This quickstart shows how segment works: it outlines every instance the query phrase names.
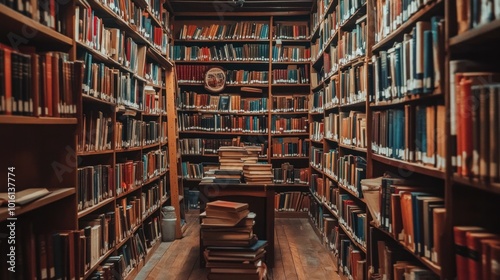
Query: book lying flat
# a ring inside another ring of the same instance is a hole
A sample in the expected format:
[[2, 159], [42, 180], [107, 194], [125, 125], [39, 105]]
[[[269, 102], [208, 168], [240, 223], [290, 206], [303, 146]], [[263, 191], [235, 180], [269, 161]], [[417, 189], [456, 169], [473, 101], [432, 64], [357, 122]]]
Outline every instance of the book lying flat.
[[220, 200], [215, 201], [206, 203], [206, 208], [209, 209], [214, 209], [232, 211], [241, 211], [247, 209], [248, 209], [248, 203], [243, 203], [228, 201]]
[[11, 193], [9, 198], [9, 193], [0, 193], [0, 206], [7, 206], [9, 199], [13, 201], [17, 205], [24, 205], [35, 200], [44, 196], [48, 195], [50, 192], [48, 189], [44, 188], [29, 188], [15, 193]]

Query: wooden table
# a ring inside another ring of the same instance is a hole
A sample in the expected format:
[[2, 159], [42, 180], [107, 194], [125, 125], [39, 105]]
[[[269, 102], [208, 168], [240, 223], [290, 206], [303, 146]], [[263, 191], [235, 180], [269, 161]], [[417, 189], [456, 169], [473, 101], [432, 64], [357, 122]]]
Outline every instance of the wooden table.
[[200, 202], [200, 212], [204, 212], [206, 203], [217, 199], [248, 203], [250, 211], [256, 213], [254, 231], [260, 240], [267, 240], [268, 244], [266, 248], [266, 264], [269, 268], [274, 266], [274, 208], [275, 184], [224, 184], [206, 183], [204, 184], [199, 184], [198, 187], [200, 194], [199, 198]]

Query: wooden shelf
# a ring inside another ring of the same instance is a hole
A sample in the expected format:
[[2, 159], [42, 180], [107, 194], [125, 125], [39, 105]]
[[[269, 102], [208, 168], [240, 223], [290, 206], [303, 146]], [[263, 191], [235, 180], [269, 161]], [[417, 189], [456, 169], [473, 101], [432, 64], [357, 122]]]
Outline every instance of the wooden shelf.
[[207, 135], [205, 134], [214, 135], [230, 135], [249, 136], [266, 136], [269, 134], [267, 133], [253, 133], [233, 132], [220, 132], [202, 131], [179, 131], [180, 134], [194, 134]]
[[322, 138], [325, 140], [330, 142], [337, 143], [338, 145], [338, 140], [333, 140], [335, 139], [324, 137], [326, 138]]
[[372, 48], [372, 52], [378, 52], [381, 50], [388, 48], [392, 46], [394, 42], [401, 41], [405, 33], [409, 33], [415, 25], [416, 22], [429, 19], [436, 14], [437, 10], [443, 8], [445, 0], [438, 0], [425, 6], [415, 13], [410, 18], [394, 31], [374, 45]]
[[102, 104], [112, 106], [116, 106], [116, 103], [111, 102], [107, 101], [104, 100], [93, 96], [87, 95], [89, 94], [83, 94], [82, 92], [82, 101], [84, 102], [88, 102]]
[[156, 113], [142, 113], [143, 118], [144, 117], [148, 117], [155, 118], [160, 117], [160, 114]]
[[28, 125], [73, 125], [77, 124], [77, 118], [66, 118], [44, 117], [32, 117], [28, 116], [6, 115], [0, 115], [0, 124]]
[[[253, 87], [264, 88], [268, 88], [268, 82], [264, 83], [255, 83], [249, 84], [251, 83], [245, 84], [226, 84], [226, 88], [235, 87]], [[204, 85], [203, 83], [195, 82], [179, 82], [178, 85], [181, 86], [195, 86], [204, 87]]]
[[320, 111], [322, 112], [310, 112], [309, 115], [313, 117], [318, 116], [322, 116], [324, 115], [324, 111]]
[[181, 154], [182, 157], [186, 156], [187, 157], [207, 157], [211, 158], [213, 157], [217, 158], [220, 156], [217, 154]]
[[274, 115], [306, 115], [309, 113], [306, 111], [297, 111], [283, 112], [279, 112], [271, 111], [271, 114]]
[[305, 132], [299, 132], [295, 133], [271, 133], [271, 137], [282, 137], [299, 136], [309, 136], [309, 133]]
[[197, 40], [189, 39], [191, 40], [183, 39], [175, 39], [175, 41], [176, 45], [185, 44], [197, 44], [201, 43], [214, 44], [241, 43], [269, 43], [269, 39], [237, 39], [239, 40], [231, 39], [220, 39], [212, 40], [214, 39], [207, 40], [209, 39], [203, 40]]
[[86, 51], [92, 54], [92, 60], [97, 59], [97, 61], [100, 61], [107, 64], [118, 68], [123, 71], [133, 74], [135, 73], [130, 69], [131, 68], [126, 67], [118, 62], [118, 61], [113, 60], [112, 58], [101, 53], [97, 50], [94, 49], [79, 41], [76, 41], [77, 48], [78, 47], [82, 48]]
[[218, 111], [214, 111], [199, 109], [178, 109], [177, 112], [182, 113], [199, 113], [210, 114], [227, 115], [246, 116], [263, 116], [268, 115], [268, 112], [236, 112]]
[[309, 139], [310, 142], [314, 144], [323, 145], [323, 139], [325, 138], [320, 139], [322, 140], [317, 140]]
[[158, 148], [160, 144], [160, 142], [156, 142], [158, 143], [148, 144], [143, 146], [142, 149]]
[[311, 165], [310, 164], [311, 169], [321, 174], [325, 174], [324, 173], [322, 170]]
[[[27, 40], [31, 44], [35, 43], [41, 46], [50, 46], [50, 49], [64, 50], [67, 51], [73, 46], [73, 39], [62, 34], [24, 15], [1, 4], [0, 5], [0, 16], [2, 23], [2, 29], [0, 33], [7, 39], [8, 33], [15, 34], [22, 37], [23, 40]], [[37, 11], [37, 6], [33, 8]], [[15, 41], [20, 43], [24, 41]], [[21, 34], [27, 34], [24, 36]]]
[[303, 191], [308, 191], [310, 186], [308, 185], [310, 184], [304, 184], [298, 183], [294, 184], [288, 183], [274, 183], [272, 184], [276, 191], [281, 191], [280, 188], [287, 188], [294, 187], [301, 188], [305, 188], [307, 189]]
[[116, 199], [119, 199], [127, 196], [132, 193], [138, 191], [136, 190], [140, 190], [142, 185], [140, 186], [134, 186], [130, 188], [130, 186], [127, 191], [121, 193], [116, 195]]
[[270, 85], [273, 87], [310, 87], [310, 86], [309, 82], [308, 84], [295, 83], [296, 84], [287, 84], [283, 83], [283, 84], [278, 83], [274, 83]]
[[445, 175], [444, 171], [436, 169], [437, 168], [421, 165], [423, 164], [408, 162], [404, 161], [390, 158], [376, 154], [372, 154], [372, 159], [379, 162], [392, 166], [405, 169], [414, 172], [440, 179], [445, 179]]
[[[347, 237], [351, 240], [353, 244], [357, 247], [363, 252], [366, 254], [367, 254], [367, 250], [366, 247], [359, 243], [354, 237], [348, 230], [345, 226], [339, 223], [340, 228], [344, 231]], [[368, 234], [368, 231], [367, 232]]]
[[360, 100], [362, 101], [353, 102], [355, 103], [343, 104], [339, 105], [340, 108], [360, 108], [365, 107], [366, 103], [366, 100]]
[[444, 100], [444, 94], [443, 94], [437, 89], [436, 91], [430, 94], [409, 95], [397, 100], [387, 101], [380, 101], [376, 103], [370, 103], [370, 107], [375, 109], [384, 108], [390, 108], [397, 107], [403, 105], [424, 102], [428, 102], [429, 100], [443, 98]]
[[143, 149], [143, 147], [141, 146], [137, 147], [128, 148], [116, 149], [115, 151], [116, 153], [120, 153], [133, 152], [139, 151]]
[[366, 200], [365, 202], [364, 198], [361, 198], [357, 195], [351, 190], [342, 184], [337, 182], [337, 184], [339, 187], [341, 189], [350, 194], [354, 199], [358, 201], [358, 203], [363, 205], [366, 206]]
[[77, 155], [80, 156], [91, 156], [102, 155], [106, 155], [113, 154], [114, 152], [114, 150], [110, 149], [111, 150], [95, 151], [81, 151], [77, 152]]
[[365, 153], [367, 153], [367, 148], [362, 148], [350, 145], [346, 145], [346, 144], [339, 143], [339, 147], [346, 149], [351, 149], [349, 150]]
[[366, 1], [362, 6], [361, 6], [346, 20], [340, 24], [340, 28], [344, 30], [351, 30], [355, 25], [357, 20], [365, 15], [366, 15], [367, 5]]
[[370, 225], [374, 228], [380, 232], [384, 234], [393, 240], [398, 244], [406, 251], [412, 255], [413, 257], [419, 261], [425, 266], [439, 276], [441, 276], [441, 267], [436, 264], [432, 263], [428, 258], [417, 255], [413, 252], [404, 244], [400, 241], [395, 239], [391, 232], [390, 233], [380, 228], [373, 225]]
[[310, 65], [310, 61], [271, 61], [272, 65]]
[[96, 205], [90, 207], [82, 210], [79, 212], [78, 213], [78, 219], [79, 219], [101, 208], [109, 204], [109, 203], [114, 201], [115, 199], [113, 196], [102, 201]]
[[308, 39], [279, 39], [273, 38], [272, 41], [273, 44], [275, 44], [278, 42], [276, 41], [281, 41], [281, 43], [286, 44], [309, 44], [310, 42], [310, 40]]
[[365, 63], [365, 55], [361, 56], [359, 56], [354, 58], [343, 64], [339, 66], [339, 68], [341, 71], [346, 70], [351, 67], [354, 67], [361, 64]]
[[[246, 65], [251, 64], [268, 66], [269, 65], [269, 61], [257, 61], [243, 60], [223, 61], [211, 61], [185, 60], [175, 60], [175, 64], [212, 64], [233, 64]], [[273, 62], [274, 65], [277, 62]]]
[[452, 179], [453, 183], [466, 186], [480, 190], [489, 193], [489, 194], [498, 195], [500, 194], [500, 183], [482, 182], [478, 179], [474, 178], [467, 178], [454, 174]]
[[113, 248], [109, 250], [106, 253], [100, 257], [96, 263], [90, 269], [85, 272], [83, 279], [88, 279], [93, 272], [98, 268], [101, 263], [105, 260], [114, 252], [114, 248]]
[[60, 189], [49, 188], [50, 193], [47, 195], [27, 204], [23, 206], [16, 206], [14, 212], [15, 215], [10, 215], [9, 208], [3, 208], [5, 207], [0, 208], [0, 221], [4, 221], [9, 218], [18, 217], [24, 214], [38, 209], [42, 207], [56, 202], [75, 194], [75, 188], [58, 188]]
[[305, 160], [307, 159], [308, 161], [309, 157], [307, 156], [289, 156], [279, 157], [275, 156], [277, 157], [271, 157], [271, 160]]
[[462, 48], [467, 45], [477, 46], [478, 45], [498, 42], [498, 33], [500, 30], [500, 19], [496, 19], [496, 20], [478, 27], [474, 28], [450, 38], [449, 42], [449, 46], [454, 49], [460, 50]]

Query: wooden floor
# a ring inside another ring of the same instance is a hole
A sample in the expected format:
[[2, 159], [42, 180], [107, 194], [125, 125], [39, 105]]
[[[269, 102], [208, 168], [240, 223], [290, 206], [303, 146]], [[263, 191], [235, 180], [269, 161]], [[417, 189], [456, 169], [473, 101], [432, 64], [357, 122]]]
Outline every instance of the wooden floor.
[[[318, 280], [331, 280], [340, 279], [336, 272], [333, 260], [326, 249], [321, 244], [313, 229], [306, 218], [280, 218], [275, 220], [275, 267], [268, 271], [268, 280], [299, 280], [303, 279]], [[156, 279], [169, 280], [200, 280], [207, 279], [206, 269], [199, 267], [199, 232], [198, 213], [191, 211], [187, 216], [187, 228], [183, 238], [172, 242], [162, 243], [146, 266], [142, 269], [136, 279], [143, 279], [152, 280]]]

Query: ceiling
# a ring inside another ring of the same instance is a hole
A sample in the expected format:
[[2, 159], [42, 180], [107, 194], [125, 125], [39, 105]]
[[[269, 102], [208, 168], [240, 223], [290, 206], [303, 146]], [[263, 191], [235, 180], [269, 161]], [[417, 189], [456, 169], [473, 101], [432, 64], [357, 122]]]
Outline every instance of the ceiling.
[[173, 10], [174, 14], [185, 13], [219, 13], [223, 14], [225, 13], [254, 12], [265, 13], [284, 14], [294, 12], [305, 12], [309, 13], [313, 4], [313, 0], [231, 0], [219, 0], [215, 1], [201, 0], [170, 0], [169, 3], [171, 10]]

